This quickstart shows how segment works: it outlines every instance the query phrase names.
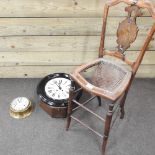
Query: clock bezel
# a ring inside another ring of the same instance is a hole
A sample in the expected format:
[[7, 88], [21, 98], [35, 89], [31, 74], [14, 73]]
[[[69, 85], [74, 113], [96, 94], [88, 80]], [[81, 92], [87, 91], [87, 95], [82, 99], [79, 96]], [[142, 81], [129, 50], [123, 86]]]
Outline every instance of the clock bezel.
[[68, 103], [68, 99], [61, 99], [59, 100], [51, 98], [47, 95], [45, 91], [45, 87], [48, 81], [52, 80], [50, 79], [61, 78], [65, 78], [71, 81], [72, 83], [72, 80], [69, 74], [63, 73], [56, 73], [48, 75], [40, 81], [37, 87], [37, 93], [39, 97], [41, 100], [42, 101], [44, 102], [50, 106], [57, 107], [66, 107]]

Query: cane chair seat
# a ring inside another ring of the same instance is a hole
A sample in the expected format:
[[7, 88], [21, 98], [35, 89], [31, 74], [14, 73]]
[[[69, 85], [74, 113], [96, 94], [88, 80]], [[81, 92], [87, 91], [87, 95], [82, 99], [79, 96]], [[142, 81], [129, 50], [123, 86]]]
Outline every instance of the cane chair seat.
[[79, 85], [88, 91], [97, 95], [105, 97], [108, 99], [115, 100], [122, 95], [122, 94], [127, 87], [131, 78], [131, 71], [124, 67], [124, 66], [110, 60], [104, 59], [105, 58], [100, 58], [90, 63], [84, 64], [86, 65], [81, 65], [84, 67], [78, 67], [71, 75], [74, 80], [78, 82]]

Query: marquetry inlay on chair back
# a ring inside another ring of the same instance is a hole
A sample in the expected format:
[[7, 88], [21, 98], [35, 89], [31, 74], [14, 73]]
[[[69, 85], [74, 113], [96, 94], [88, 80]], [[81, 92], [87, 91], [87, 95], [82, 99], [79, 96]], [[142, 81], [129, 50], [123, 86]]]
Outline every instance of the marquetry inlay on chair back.
[[[121, 59], [131, 66], [133, 71], [133, 74], [137, 74], [136, 73], [146, 51], [150, 42], [151, 41], [155, 31], [155, 6], [153, 3], [153, 2], [146, 0], [111, 0], [105, 4], [104, 10], [103, 21], [103, 25], [102, 29], [100, 46], [99, 53], [99, 57], [103, 57], [105, 55], [110, 55]], [[117, 42], [117, 46], [115, 51], [108, 52], [104, 49], [105, 37], [107, 20], [109, 9], [109, 8], [118, 4], [122, 2], [127, 4], [127, 6], [125, 8], [126, 16], [124, 20], [120, 21], [119, 26], [118, 24], [117, 34], [116, 32], [117, 37], [116, 42]], [[141, 47], [139, 55], [137, 57], [134, 62], [128, 60], [125, 55], [126, 51], [132, 44], [136, 39], [138, 34], [139, 29], [136, 20], [137, 22], [137, 17], [139, 17], [143, 16], [142, 10], [144, 9], [147, 9], [151, 17], [152, 17], [153, 23], [152, 27], [150, 27], [149, 33], [148, 33], [144, 42]]]

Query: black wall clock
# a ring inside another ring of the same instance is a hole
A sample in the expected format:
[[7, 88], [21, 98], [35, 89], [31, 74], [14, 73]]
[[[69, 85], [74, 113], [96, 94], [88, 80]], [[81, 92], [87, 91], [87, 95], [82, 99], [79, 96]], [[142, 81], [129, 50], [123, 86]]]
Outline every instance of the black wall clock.
[[53, 117], [66, 117], [67, 111], [67, 107], [69, 95], [69, 91], [71, 84], [71, 79], [69, 75], [65, 73], [55, 73], [47, 76], [41, 80], [37, 88], [37, 93], [40, 99], [40, 104], [41, 108], [47, 112], [47, 113]]

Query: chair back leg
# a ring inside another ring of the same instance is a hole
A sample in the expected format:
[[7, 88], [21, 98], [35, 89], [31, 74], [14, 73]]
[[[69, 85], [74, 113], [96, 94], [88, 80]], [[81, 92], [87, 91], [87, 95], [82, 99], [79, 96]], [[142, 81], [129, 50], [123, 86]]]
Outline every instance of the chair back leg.
[[100, 107], [102, 103], [101, 102], [101, 97], [97, 96], [98, 101], [99, 105]]
[[132, 75], [130, 82], [122, 98], [120, 102], [120, 110], [121, 114], [120, 115], [120, 119], [123, 119], [125, 114], [125, 112], [124, 108], [126, 99], [130, 88], [133, 80], [135, 76], [136, 75]]
[[83, 94], [83, 89], [81, 89], [78, 94], [76, 98], [77, 101], [79, 101]]

